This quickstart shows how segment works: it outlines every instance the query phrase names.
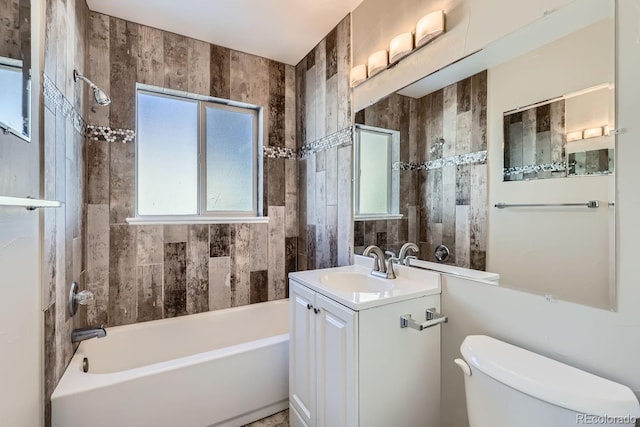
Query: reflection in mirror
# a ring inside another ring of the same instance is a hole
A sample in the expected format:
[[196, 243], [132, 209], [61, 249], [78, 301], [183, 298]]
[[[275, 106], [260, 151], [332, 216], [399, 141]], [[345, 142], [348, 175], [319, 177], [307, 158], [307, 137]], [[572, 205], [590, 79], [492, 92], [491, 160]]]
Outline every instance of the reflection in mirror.
[[28, 141], [30, 134], [30, 90], [31, 72], [30, 13], [30, 0], [0, 0], [0, 10], [2, 10], [2, 19], [0, 23], [0, 95], [0, 129], [6, 133], [12, 133]]
[[354, 216], [358, 219], [366, 219], [388, 217], [398, 215], [399, 183], [398, 165], [399, 155], [399, 132], [394, 130], [365, 126], [356, 126], [354, 136]]
[[468, 78], [426, 95], [416, 98], [395, 93], [356, 114], [356, 124], [396, 130], [399, 134], [399, 207], [400, 219], [372, 218], [362, 221], [357, 218], [354, 227], [354, 251], [359, 254], [365, 246], [374, 244], [397, 255], [401, 246], [407, 242], [417, 243], [419, 250], [418, 258], [436, 262], [436, 249], [443, 244], [450, 249], [450, 255], [445, 262], [452, 265], [485, 270], [486, 202], [486, 72], [481, 72]]
[[[613, 2], [587, 0], [566, 5], [552, 14], [490, 44], [481, 51], [444, 68], [356, 113], [356, 123], [400, 131], [400, 190], [399, 209], [402, 219], [354, 221], [354, 249], [357, 254], [370, 243], [395, 252], [406, 242], [418, 243], [420, 260], [435, 261], [434, 250], [443, 243], [451, 252], [446, 264], [498, 273], [500, 285], [558, 299], [615, 310], [615, 246], [614, 169], [615, 137], [607, 132], [615, 129], [614, 74], [615, 34]], [[556, 206], [498, 209], [495, 204], [557, 204], [583, 202], [598, 200], [598, 208]]]
[[[488, 89], [489, 93], [488, 116], [497, 118], [489, 125], [490, 157], [490, 219], [487, 267], [501, 274], [500, 285], [592, 306], [610, 309], [615, 308], [615, 185], [613, 171], [615, 139], [607, 130], [615, 128], [614, 94], [615, 48], [613, 3], [602, 3], [603, 15], [596, 17], [590, 24], [534, 50], [514, 58], [489, 70]], [[492, 206], [499, 203], [539, 205], [532, 207], [497, 209]], [[527, 167], [533, 164], [541, 165], [550, 163], [560, 166], [552, 170], [535, 170]], [[553, 101], [518, 110], [513, 114], [507, 114], [518, 106], [534, 104], [547, 98]], [[598, 208], [560, 205], [598, 201]], [[504, 142], [504, 152], [500, 152], [500, 142]], [[568, 177], [563, 179], [540, 179], [538, 178]], [[498, 167], [504, 159], [504, 168]]]
[[504, 112], [504, 181], [514, 181], [583, 175], [600, 175], [613, 173], [614, 163], [614, 136], [609, 134], [609, 129], [613, 129], [613, 116], [610, 106], [613, 102], [613, 86], [605, 83], [600, 85], [529, 106]]

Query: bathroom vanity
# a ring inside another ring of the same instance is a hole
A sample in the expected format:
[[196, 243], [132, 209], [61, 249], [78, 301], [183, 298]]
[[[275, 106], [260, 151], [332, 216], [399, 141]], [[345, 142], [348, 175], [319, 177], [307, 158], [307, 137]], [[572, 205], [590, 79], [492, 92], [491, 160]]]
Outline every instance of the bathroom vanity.
[[290, 274], [290, 377], [289, 398], [291, 426], [319, 427], [386, 426], [438, 426], [440, 398], [440, 325], [447, 320], [439, 315], [440, 307], [440, 277], [438, 273], [395, 265], [396, 279], [383, 279], [370, 276], [373, 259], [356, 256], [356, 265]]

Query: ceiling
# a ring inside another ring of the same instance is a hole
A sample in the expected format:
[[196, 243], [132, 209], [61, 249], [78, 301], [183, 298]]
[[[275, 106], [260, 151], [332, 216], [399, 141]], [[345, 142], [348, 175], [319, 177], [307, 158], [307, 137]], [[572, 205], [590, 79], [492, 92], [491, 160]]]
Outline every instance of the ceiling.
[[339, 21], [360, 4], [363, 0], [152, 0], [87, 0], [91, 10], [145, 25], [176, 33], [237, 50], [268, 58], [288, 64], [295, 65], [309, 52], [336, 26]]

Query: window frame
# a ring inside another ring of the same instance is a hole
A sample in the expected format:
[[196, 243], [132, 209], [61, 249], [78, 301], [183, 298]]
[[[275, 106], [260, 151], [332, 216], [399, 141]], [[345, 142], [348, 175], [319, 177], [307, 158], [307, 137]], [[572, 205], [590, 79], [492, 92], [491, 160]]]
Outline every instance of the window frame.
[[[135, 156], [134, 218], [127, 218], [127, 222], [132, 224], [139, 223], [177, 224], [182, 223], [217, 223], [252, 222], [267, 222], [268, 218], [263, 216], [263, 195], [264, 191], [263, 180], [264, 161], [263, 156], [263, 107], [257, 105], [191, 93], [139, 83], [137, 82], [135, 96], [135, 121], [136, 125]], [[197, 160], [195, 166], [198, 172], [197, 187], [197, 214], [140, 215], [138, 206], [139, 196], [139, 134], [138, 96], [140, 93], [197, 103]], [[207, 155], [206, 138], [206, 111], [207, 107], [246, 112], [250, 111], [254, 114], [253, 145], [253, 159], [252, 164], [253, 171], [252, 202], [252, 211], [210, 211], [206, 209], [206, 180]]]

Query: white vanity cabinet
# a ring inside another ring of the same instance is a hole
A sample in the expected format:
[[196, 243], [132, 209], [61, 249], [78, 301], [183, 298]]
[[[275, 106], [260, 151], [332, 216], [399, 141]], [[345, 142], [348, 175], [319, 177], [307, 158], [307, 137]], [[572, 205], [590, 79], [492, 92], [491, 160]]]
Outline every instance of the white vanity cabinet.
[[[400, 317], [409, 314], [415, 321], [424, 322], [426, 308], [436, 308], [439, 312], [439, 275], [437, 279], [437, 293], [423, 294], [408, 299], [383, 301], [376, 304], [366, 301], [363, 306], [353, 303], [351, 307], [336, 301], [340, 299], [302, 279], [308, 272], [292, 274], [290, 281], [290, 391], [290, 426], [296, 427], [439, 427], [440, 385], [440, 325], [421, 330], [401, 327]], [[362, 293], [361, 298], [366, 299], [367, 295]]]
[[357, 426], [356, 399], [356, 388], [358, 312], [349, 309], [293, 281], [290, 284], [290, 331], [290, 403], [295, 415], [291, 416], [291, 426]]

